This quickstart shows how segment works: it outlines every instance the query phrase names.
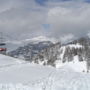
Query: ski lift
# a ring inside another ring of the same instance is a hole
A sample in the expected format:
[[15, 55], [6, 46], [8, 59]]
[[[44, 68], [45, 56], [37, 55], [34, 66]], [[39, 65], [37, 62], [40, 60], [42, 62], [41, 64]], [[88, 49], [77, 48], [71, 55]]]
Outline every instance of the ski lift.
[[4, 43], [4, 41], [3, 34], [1, 32], [0, 35], [1, 33], [0, 38], [0, 54], [6, 54], [7, 48], [6, 47], [6, 43]]

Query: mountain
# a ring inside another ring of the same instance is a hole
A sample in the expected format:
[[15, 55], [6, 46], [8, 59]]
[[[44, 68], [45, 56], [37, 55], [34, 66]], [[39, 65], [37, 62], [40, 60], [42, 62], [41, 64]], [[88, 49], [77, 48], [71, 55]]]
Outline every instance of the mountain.
[[90, 38], [86, 37], [83, 37], [73, 41], [66, 44], [61, 44], [60, 42], [56, 43], [54, 43], [50, 41], [47, 41], [50, 39], [45, 38], [41, 39], [43, 38], [42, 37], [31, 39], [29, 41], [31, 42], [26, 45], [22, 47], [20, 47], [15, 50], [8, 53], [8, 55], [12, 56], [13, 57], [24, 59], [30, 61], [32, 63], [36, 63], [42, 65], [48, 65], [53, 66], [57, 68], [59, 68], [68, 62], [68, 63], [72, 62], [72, 63], [76, 61], [74, 61], [75, 59], [76, 56], [78, 60], [78, 63], [85, 63], [86, 61], [86, 69], [87, 67], [89, 71], [90, 67]]
[[33, 57], [37, 54], [42, 50], [53, 45], [54, 43], [54, 42], [51, 38], [51, 40], [48, 38], [41, 36], [38, 37], [30, 39], [27, 39], [23, 41], [25, 45], [20, 47], [15, 50], [8, 52], [8, 55], [13, 57], [20, 58], [26, 60], [30, 60], [28, 61], [32, 60], [32, 56]]
[[56, 39], [49, 37], [51, 38], [44, 36], [36, 36], [38, 37], [29, 38], [22, 40], [10, 40], [6, 41], [7, 46], [8, 50], [8, 52], [14, 51], [15, 50], [19, 47], [22, 47], [28, 44], [29, 43], [37, 44], [37, 43], [45, 41], [49, 41], [53, 43], [56, 43], [58, 41]]
[[58, 43], [50, 47], [43, 50], [37, 55], [34, 57], [33, 58], [32, 62], [35, 63], [43, 65], [50, 65], [55, 67], [59, 67], [58, 68], [67, 63], [68, 61], [68, 63], [70, 62], [74, 62], [75, 57], [77, 57], [78, 61], [78, 62], [83, 63], [81, 62], [86, 62], [86, 69], [87, 67], [89, 71], [90, 67], [90, 39], [85, 37], [81, 38], [77, 40], [75, 40], [69, 43], [61, 45], [61, 43]]

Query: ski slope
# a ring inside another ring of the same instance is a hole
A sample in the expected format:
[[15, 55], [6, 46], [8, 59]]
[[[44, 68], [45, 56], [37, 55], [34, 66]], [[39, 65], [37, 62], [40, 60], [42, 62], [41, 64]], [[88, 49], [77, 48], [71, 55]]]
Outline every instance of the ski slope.
[[[73, 66], [72, 68], [72, 62], [71, 64], [67, 64], [58, 69], [56, 69], [52, 67], [46, 67], [34, 64], [30, 64], [30, 63], [15, 59], [7, 56], [1, 55], [0, 56], [0, 90], [90, 90], [90, 84], [89, 86], [90, 80], [90, 75], [89, 73], [81, 72], [77, 72], [76, 69], [75, 70]], [[2, 68], [1, 66], [3, 66], [3, 70]]]
[[0, 69], [7, 67], [14, 66], [12, 65], [17, 65], [23, 63], [27, 63], [25, 61], [12, 58], [13, 57], [5, 56], [0, 54]]

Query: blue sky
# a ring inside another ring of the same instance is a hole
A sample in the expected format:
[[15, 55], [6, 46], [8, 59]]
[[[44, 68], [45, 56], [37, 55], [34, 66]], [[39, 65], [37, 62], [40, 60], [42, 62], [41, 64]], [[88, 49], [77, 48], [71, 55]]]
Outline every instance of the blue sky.
[[[72, 1], [76, 1], [74, 0], [35, 0], [37, 3], [41, 5], [45, 5], [47, 1], [48, 2], [50, 1], [55, 2], [59, 2]], [[90, 1], [90, 0], [76, 0], [78, 3], [78, 1], [85, 2], [89, 3]]]
[[[81, 37], [88, 34], [90, 31], [90, 0], [0, 0], [0, 31], [4, 32], [9, 35], [10, 35], [15, 38], [20, 39], [30, 38], [35, 36], [39, 36], [41, 35], [53, 37], [58, 38], [58, 39], [63, 37], [67, 38]], [[19, 37], [19, 38], [17, 37], [18, 35]]]
[[46, 5], [44, 4], [49, 0], [35, 0], [38, 4], [42, 5]]

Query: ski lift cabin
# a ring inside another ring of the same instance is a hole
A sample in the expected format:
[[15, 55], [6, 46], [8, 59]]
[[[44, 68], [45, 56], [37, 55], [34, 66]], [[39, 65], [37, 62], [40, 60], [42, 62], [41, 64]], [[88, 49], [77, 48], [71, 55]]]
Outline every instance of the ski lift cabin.
[[0, 43], [0, 54], [6, 54], [6, 49], [7, 51], [6, 47], [6, 44], [4, 43]]

